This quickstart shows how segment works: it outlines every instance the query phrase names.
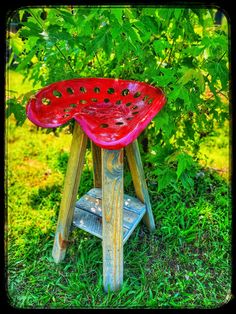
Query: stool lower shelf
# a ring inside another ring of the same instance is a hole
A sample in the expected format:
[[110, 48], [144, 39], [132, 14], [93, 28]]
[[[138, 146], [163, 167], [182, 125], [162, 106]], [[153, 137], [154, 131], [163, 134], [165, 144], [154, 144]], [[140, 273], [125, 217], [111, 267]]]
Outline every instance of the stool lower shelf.
[[[76, 202], [74, 214], [73, 223], [75, 226], [96, 236], [102, 239], [102, 189], [98, 188], [94, 188], [89, 191]], [[123, 244], [126, 242], [144, 215], [146, 211], [146, 206], [141, 201], [134, 197], [124, 194], [123, 217]]]

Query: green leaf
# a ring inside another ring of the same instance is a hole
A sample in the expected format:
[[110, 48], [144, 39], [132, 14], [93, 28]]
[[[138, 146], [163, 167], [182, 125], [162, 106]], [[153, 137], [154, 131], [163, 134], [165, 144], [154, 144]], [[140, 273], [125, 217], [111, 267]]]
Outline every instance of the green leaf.
[[26, 120], [26, 115], [25, 108], [20, 104], [19, 103], [15, 98], [11, 98], [13, 99], [8, 99], [7, 104], [6, 112], [6, 116], [7, 118], [12, 114], [14, 114], [14, 116], [17, 122], [17, 125], [21, 126], [23, 125], [25, 120]]
[[31, 21], [28, 21], [26, 22], [21, 23], [30, 30], [30, 32], [31, 36], [38, 35], [44, 30], [35, 22]]
[[112, 37], [110, 33], [111, 32], [107, 32], [104, 37], [104, 42], [103, 47], [106, 54], [109, 59], [111, 53], [112, 47]]
[[131, 19], [135, 18], [134, 17], [133, 12], [134, 11], [128, 8], [125, 8], [124, 11], [123, 11], [126, 17], [126, 18]]
[[195, 68], [191, 68], [184, 72], [184, 75], [180, 78], [178, 83], [182, 85], [184, 85], [188, 83], [193, 80], [197, 83], [200, 90], [202, 93], [205, 89], [205, 81], [203, 75], [200, 70], [194, 69]]
[[[194, 110], [193, 105], [190, 100], [189, 94], [189, 90], [183, 86], [176, 86], [174, 90], [169, 93], [168, 98], [169, 100], [174, 101], [177, 106], [180, 103], [179, 109], [180, 108], [182, 112], [183, 108], [183, 101], [185, 106], [188, 110]], [[182, 102], [179, 102], [178, 99], [182, 100]]]
[[165, 39], [163, 38], [156, 40], [153, 42], [154, 51], [155, 51], [157, 55], [162, 56], [164, 57], [165, 55], [163, 52], [164, 49], [171, 47], [170, 43]]
[[184, 49], [182, 51], [184, 55], [188, 58], [194, 59], [192, 58], [197, 57], [198, 57], [203, 53], [206, 48], [204, 45], [200, 45], [200, 44], [199, 42], [196, 46], [196, 44], [192, 44]]
[[199, 19], [199, 24], [200, 22], [201, 26], [205, 27], [205, 24], [203, 16], [203, 10], [201, 9], [195, 9], [191, 8], [192, 11], [197, 15]]
[[181, 16], [183, 12], [183, 9], [175, 9], [174, 12], [174, 16], [177, 21]]
[[159, 113], [154, 119], [156, 123], [156, 127], [160, 128], [164, 128], [169, 125], [169, 116], [168, 112], [164, 109], [162, 109]]
[[37, 50], [37, 48], [33, 49], [32, 49], [30, 53], [22, 60], [20, 60], [20, 62], [16, 69], [18, 71], [24, 70], [23, 69], [28, 67], [31, 60], [35, 54]]
[[226, 61], [224, 60], [219, 61], [221, 62], [209, 62], [207, 65], [207, 69], [212, 78], [212, 82], [217, 82], [217, 80], [220, 80], [222, 85], [222, 88], [225, 89], [227, 88], [229, 80], [229, 70], [227, 66], [226, 65]]
[[173, 13], [174, 15], [175, 10], [168, 8], [169, 9], [162, 8], [156, 11], [157, 13], [158, 11], [158, 17], [162, 19], [163, 21], [164, 19], [164, 22], [169, 24], [170, 20], [172, 16]]
[[205, 90], [205, 82], [204, 77], [200, 70], [194, 72], [194, 76], [198, 84], [198, 86], [201, 92], [204, 92]]
[[190, 81], [191, 80], [192, 80], [195, 70], [195, 69], [190, 68], [189, 70], [188, 68], [188, 70], [184, 72], [183, 76], [179, 79], [179, 84], [184, 85]]
[[122, 20], [123, 13], [123, 9], [117, 8], [113, 8], [112, 10], [111, 8], [111, 13], [115, 16], [119, 24], [122, 25], [123, 23], [123, 18]]
[[20, 54], [23, 50], [24, 47], [24, 43], [17, 33], [16, 34], [12, 33], [10, 33], [10, 46], [11, 46], [13, 50], [16, 55]]
[[187, 56], [185, 57], [184, 57], [182, 61], [182, 65], [186, 66], [190, 68], [194, 68], [194, 66], [193, 62], [194, 58], [191, 56]]
[[33, 48], [37, 46], [38, 48], [42, 43], [44, 46], [44, 40], [39, 37], [35, 36], [30, 36], [27, 41], [25, 39], [24, 46], [25, 50], [27, 53], [31, 51], [32, 49]]
[[193, 140], [194, 140], [194, 136], [195, 132], [193, 128], [193, 124], [192, 121], [187, 120], [184, 122], [185, 128], [185, 133], [187, 137]]
[[159, 170], [158, 179], [158, 192], [159, 192], [165, 188], [171, 183], [176, 180], [176, 175], [174, 171], [170, 168], [167, 167], [160, 171]]
[[[173, 77], [173, 73], [170, 74], [172, 75], [166, 74], [165, 74], [162, 76], [157, 76], [156, 79], [157, 82], [160, 87], [163, 87], [161, 86], [165, 87], [169, 84], [173, 82], [176, 79]], [[157, 70], [155, 69], [154, 69], [155, 71]]]
[[73, 17], [72, 13], [65, 9], [56, 9], [58, 14], [63, 17], [63, 18], [65, 22], [70, 24], [74, 26], [75, 27], [77, 27], [78, 26], [74, 19], [74, 15]]
[[121, 31], [122, 29], [120, 25], [117, 21], [114, 21], [110, 29], [110, 33], [111, 33], [113, 39], [117, 39], [119, 42], [121, 39]]
[[133, 28], [130, 24], [130, 23], [125, 22], [127, 23], [124, 23], [123, 31], [125, 32], [128, 39], [134, 47], [136, 50], [137, 44], [137, 42], [142, 42], [142, 40], [139, 34], [137, 29]]
[[152, 34], [158, 34], [159, 32], [159, 26], [157, 21], [158, 20], [153, 17], [149, 16], [143, 16], [141, 21], [143, 22], [141, 23], [145, 24], [145, 27], [149, 30], [150, 30]]
[[177, 159], [178, 163], [177, 170], [176, 172], [178, 179], [182, 173], [190, 168], [193, 162], [192, 157], [186, 154], [182, 154], [184, 153], [180, 154], [179, 154], [176, 159]]
[[98, 36], [94, 39], [92, 43], [89, 43], [88, 47], [87, 45], [88, 54], [90, 51], [88, 50], [93, 49], [91, 50], [96, 51], [99, 49], [103, 49], [108, 57], [109, 57], [111, 52], [112, 46], [112, 37], [110, 31], [109, 32], [107, 28], [104, 28], [103, 32], [99, 33]]
[[180, 179], [183, 186], [186, 190], [190, 190], [192, 189], [194, 185], [194, 181], [191, 177], [190, 175], [189, 175], [185, 172], [181, 174]]
[[50, 38], [45, 37], [46, 41], [50, 40], [51, 43], [56, 44], [59, 42], [57, 41], [63, 41], [70, 45], [72, 49], [74, 47], [75, 41], [75, 40], [71, 35], [66, 28], [60, 27], [59, 27], [56, 25], [50, 25], [47, 30], [48, 36]]
[[19, 17], [20, 23], [22, 20], [23, 16], [25, 12], [24, 10], [19, 10]]

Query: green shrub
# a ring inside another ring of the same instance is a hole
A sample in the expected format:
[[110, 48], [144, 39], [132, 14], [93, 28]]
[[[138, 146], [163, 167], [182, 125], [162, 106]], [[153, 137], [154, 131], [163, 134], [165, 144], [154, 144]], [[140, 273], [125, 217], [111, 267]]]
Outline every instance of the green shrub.
[[[195, 172], [193, 166], [201, 141], [217, 126], [222, 126], [229, 115], [227, 96], [229, 87], [227, 22], [224, 16], [222, 25], [214, 25], [214, 18], [216, 9], [164, 8], [123, 7], [119, 8], [97, 7], [69, 7], [28, 8], [15, 11], [9, 19], [9, 23], [15, 18], [19, 18], [19, 28], [17, 32], [8, 34], [8, 42], [11, 53], [8, 62], [7, 67], [23, 74], [27, 79], [32, 80], [33, 86], [45, 86], [53, 82], [78, 77], [111, 77], [144, 81], [163, 88], [167, 96], [167, 103], [160, 113], [156, 116], [140, 137], [147, 164], [153, 164], [156, 168], [156, 174], [159, 178], [159, 191], [180, 179], [185, 189], [192, 189]], [[26, 118], [25, 107], [27, 100], [35, 91], [19, 97], [13, 96], [11, 92], [7, 101], [7, 116], [14, 115], [19, 125], [23, 124]]]

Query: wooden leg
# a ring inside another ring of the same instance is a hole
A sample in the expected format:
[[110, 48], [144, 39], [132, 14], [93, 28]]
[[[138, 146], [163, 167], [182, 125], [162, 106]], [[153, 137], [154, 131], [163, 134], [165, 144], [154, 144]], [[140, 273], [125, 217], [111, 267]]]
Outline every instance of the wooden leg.
[[103, 283], [106, 293], [109, 289], [112, 291], [118, 290], [122, 286], [123, 280], [123, 193], [123, 149], [119, 150], [110, 150], [102, 149], [102, 215], [103, 219], [102, 223], [103, 251]]
[[143, 218], [144, 222], [147, 226], [150, 231], [154, 231], [155, 229], [155, 224], [153, 215], [150, 202], [149, 195], [145, 179], [143, 167], [140, 154], [137, 140], [133, 141], [130, 145], [126, 146], [126, 153], [132, 177], [134, 184], [135, 191], [137, 196], [146, 206], [146, 212]]
[[58, 222], [55, 236], [53, 249], [52, 254], [55, 262], [58, 263], [64, 259], [71, 225], [73, 217], [74, 210], [77, 192], [83, 167], [85, 153], [86, 149], [87, 141], [87, 137], [80, 127], [77, 122], [74, 129], [69, 159], [67, 169], [65, 180], [63, 193], [60, 208]]
[[93, 162], [93, 169], [94, 187], [96, 188], [100, 188], [102, 187], [101, 170], [101, 148], [95, 144], [91, 141], [92, 156]]

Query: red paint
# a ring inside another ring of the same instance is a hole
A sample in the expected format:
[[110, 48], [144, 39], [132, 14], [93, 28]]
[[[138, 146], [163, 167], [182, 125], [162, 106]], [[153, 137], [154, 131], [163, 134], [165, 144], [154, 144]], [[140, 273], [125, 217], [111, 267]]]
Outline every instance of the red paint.
[[145, 83], [141, 82], [117, 79], [103, 78], [81, 78], [77, 79], [66, 80], [54, 83], [40, 90], [28, 103], [26, 109], [28, 118], [35, 124], [41, 127], [54, 128], [64, 124], [73, 118], [79, 123], [81, 127], [91, 140], [100, 147], [108, 149], [119, 149], [133, 142], [165, 104], [166, 100], [165, 96], [161, 89], [157, 88]]

